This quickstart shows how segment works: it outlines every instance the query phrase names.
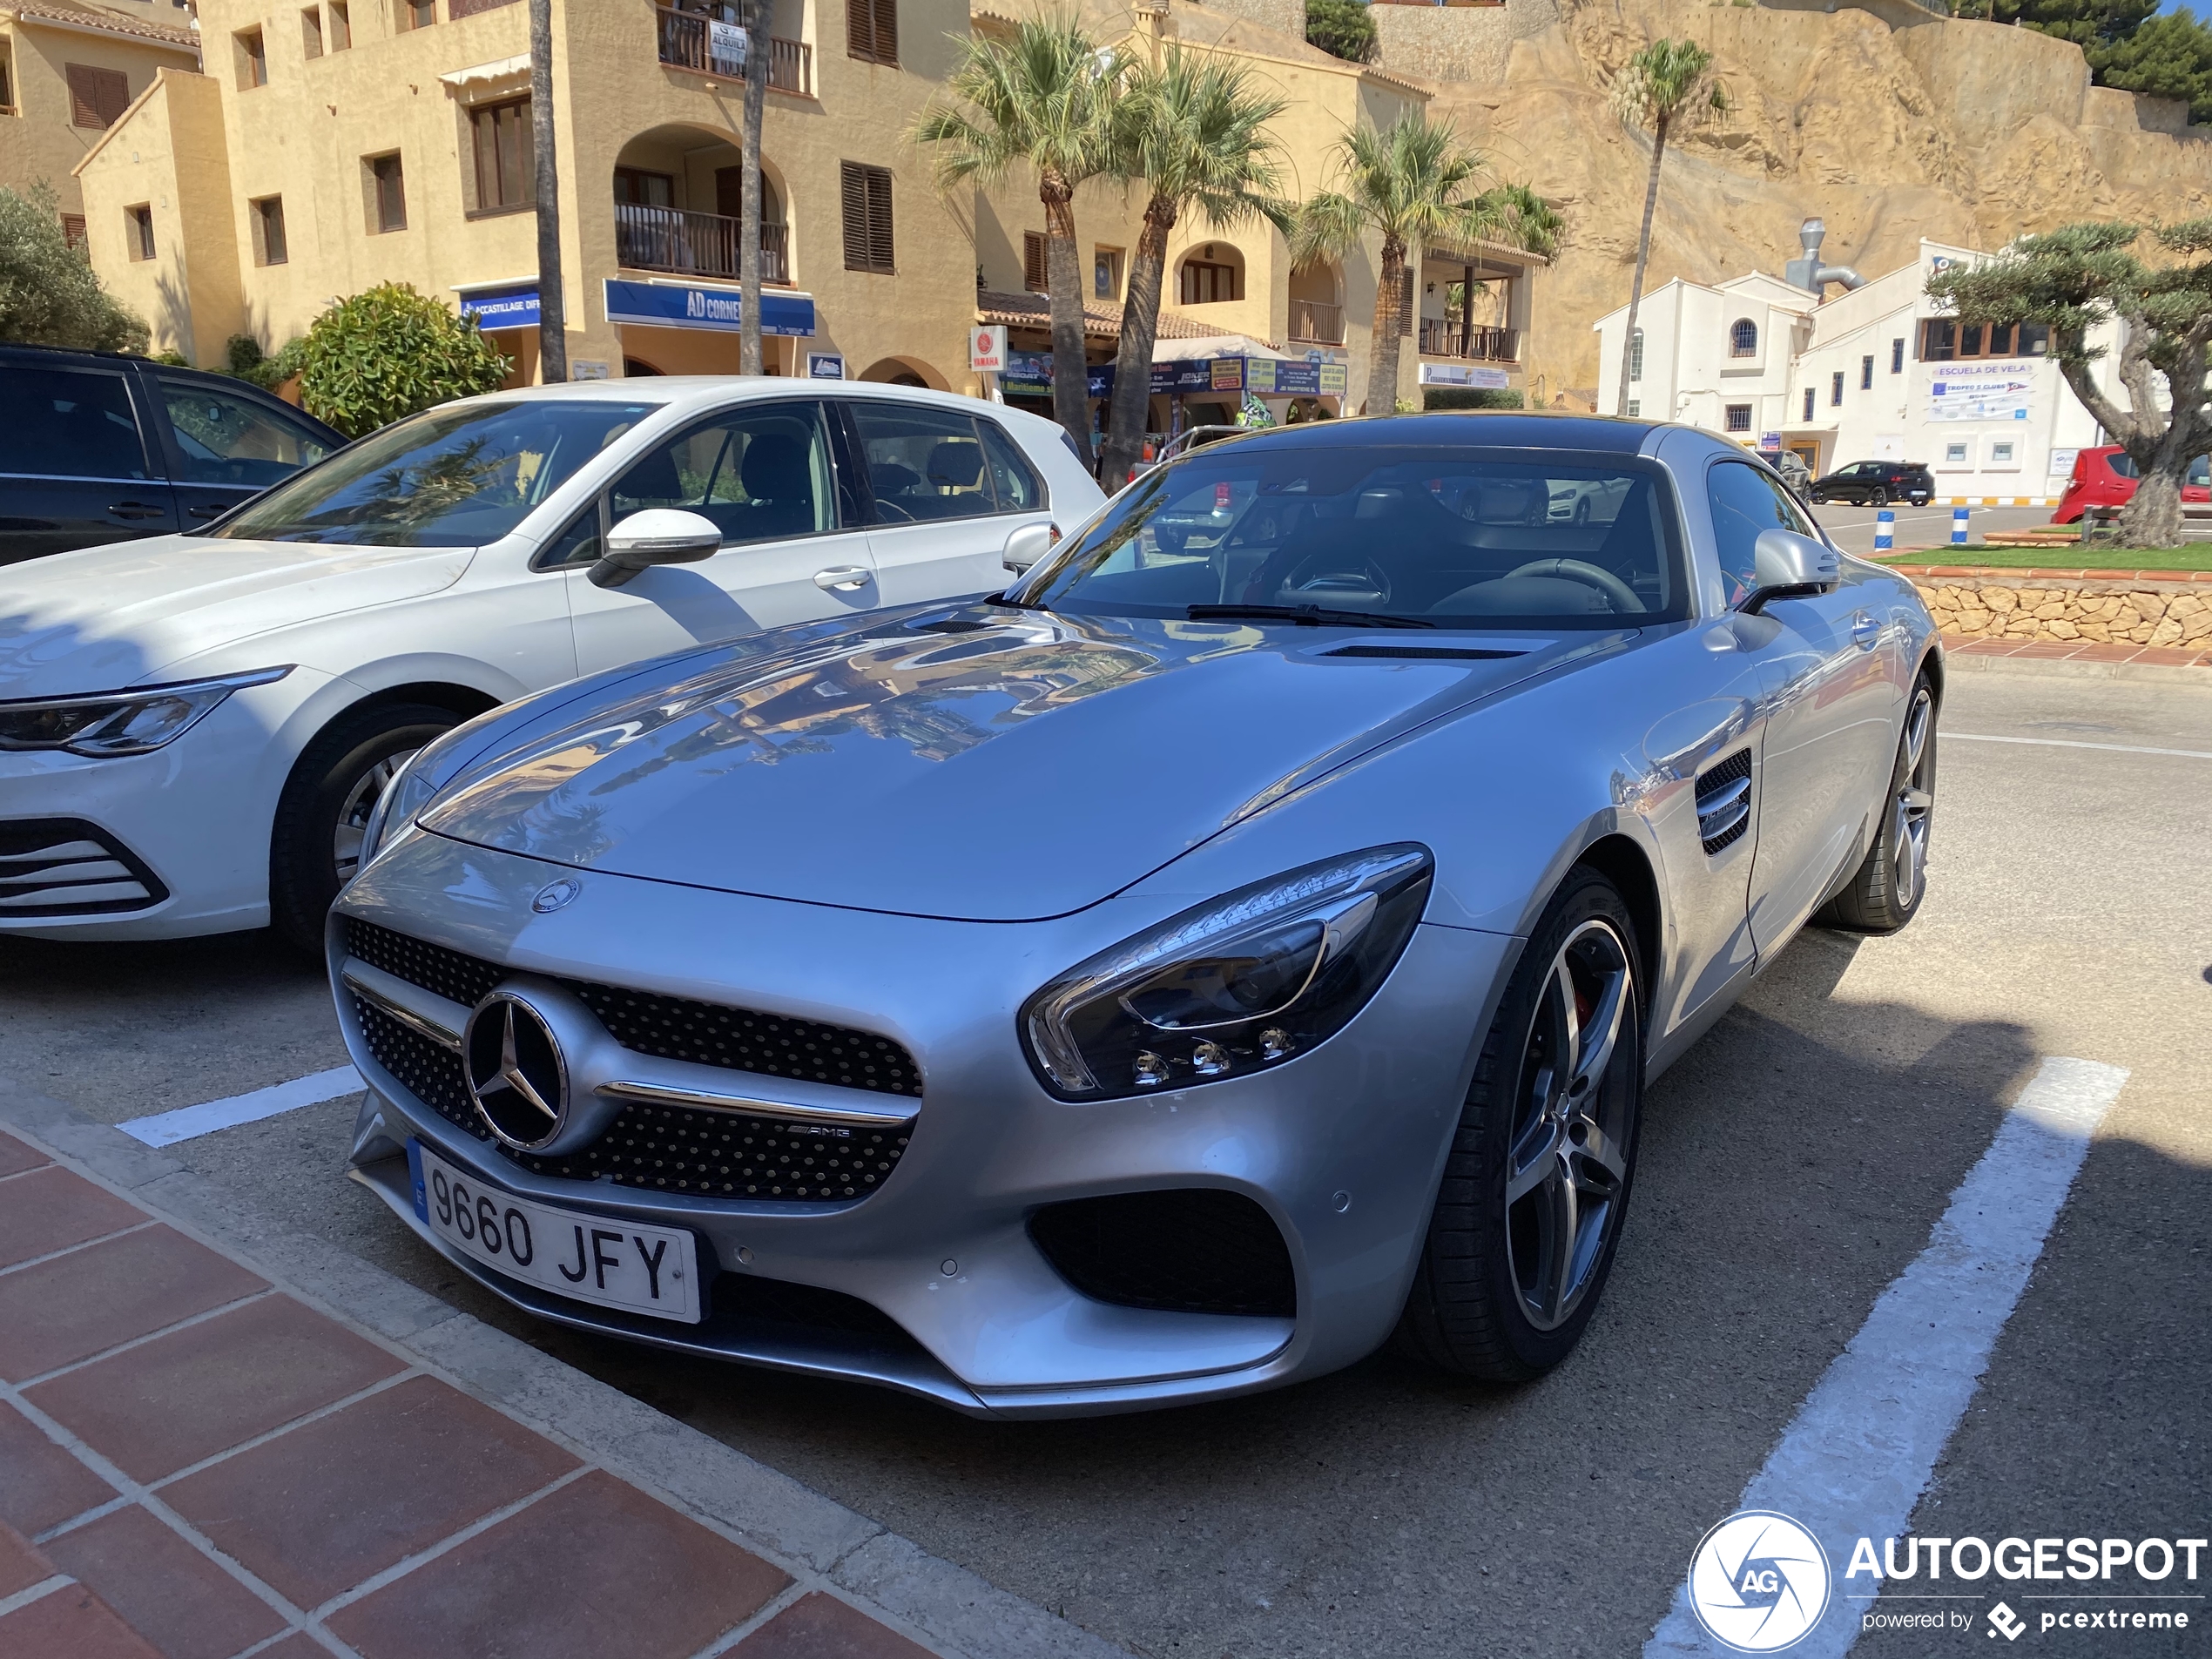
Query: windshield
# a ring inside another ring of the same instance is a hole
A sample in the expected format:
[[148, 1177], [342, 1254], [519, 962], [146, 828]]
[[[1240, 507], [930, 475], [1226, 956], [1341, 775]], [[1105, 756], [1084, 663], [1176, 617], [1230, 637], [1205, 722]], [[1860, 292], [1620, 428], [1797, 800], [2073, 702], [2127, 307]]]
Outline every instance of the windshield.
[[233, 538], [408, 547], [472, 547], [500, 539], [586, 462], [658, 405], [521, 400], [432, 410], [373, 433], [326, 462], [270, 489], [207, 533]]
[[1061, 613], [1184, 617], [1214, 614], [1205, 608], [1287, 608], [1357, 626], [1368, 616], [1446, 628], [1514, 629], [1597, 628], [1680, 618], [1687, 614], [1676, 515], [1662, 470], [1650, 463], [1620, 458], [1463, 447], [1250, 448], [1238, 443], [1143, 475], [1089, 529], [1009, 597]]

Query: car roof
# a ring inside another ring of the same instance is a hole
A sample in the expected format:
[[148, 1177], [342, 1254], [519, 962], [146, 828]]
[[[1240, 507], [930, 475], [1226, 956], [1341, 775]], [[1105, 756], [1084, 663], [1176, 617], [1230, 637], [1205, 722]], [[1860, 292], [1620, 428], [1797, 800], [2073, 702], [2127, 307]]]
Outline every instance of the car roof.
[[1249, 436], [1223, 441], [1271, 448], [1402, 445], [1413, 447], [1473, 443], [1503, 448], [1556, 449], [1632, 455], [1641, 452], [1652, 434], [1669, 423], [1609, 416], [1511, 411], [1440, 410], [1413, 414], [1370, 416], [1258, 429]]
[[[653, 404], [669, 408], [725, 403], [731, 401], [764, 401], [799, 396], [879, 397], [934, 406], [969, 408], [983, 401], [966, 394], [872, 381], [835, 381], [779, 375], [656, 375], [536, 385], [482, 395], [471, 401], [584, 401]], [[1042, 418], [995, 403], [993, 413], [1025, 421]]]

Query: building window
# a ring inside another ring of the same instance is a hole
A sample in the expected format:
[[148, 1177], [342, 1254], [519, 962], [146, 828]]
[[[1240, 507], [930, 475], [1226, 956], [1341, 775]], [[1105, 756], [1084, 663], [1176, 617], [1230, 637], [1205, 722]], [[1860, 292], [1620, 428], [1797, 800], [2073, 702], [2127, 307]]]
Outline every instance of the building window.
[[1023, 285], [1026, 291], [1042, 293], [1049, 292], [1049, 244], [1045, 233], [1026, 231], [1023, 235]]
[[1968, 462], [1969, 444], [1963, 441], [1946, 442], [1945, 451], [1945, 462], [1946, 465], [1964, 466]]
[[884, 167], [841, 160], [840, 174], [845, 268], [884, 274], [894, 273], [892, 190], [892, 173]]
[[1892, 340], [1890, 370], [1891, 374], [1899, 374], [1903, 371], [1906, 342], [1902, 337]]
[[0, 114], [13, 114], [15, 106], [12, 93], [11, 67], [4, 42], [0, 42]]
[[127, 77], [123, 71], [72, 64], [64, 66], [71, 108], [71, 125], [79, 128], [102, 130], [111, 127], [129, 105], [130, 97]]
[[1757, 357], [1758, 344], [1758, 331], [1757, 324], [1750, 319], [1740, 319], [1732, 325], [1730, 331], [1730, 355], [1735, 359]]
[[1802, 418], [1808, 422], [1814, 419], [1816, 406], [1816, 388], [1808, 386], [1803, 391]]
[[319, 57], [324, 51], [321, 13], [318, 7], [308, 7], [301, 12], [303, 57], [310, 60]]
[[1641, 414], [1640, 400], [1632, 399], [1628, 401], [1627, 408], [1627, 415], [1631, 418], [1639, 418]]
[[1121, 290], [1122, 253], [1120, 250], [1101, 247], [1095, 249], [1093, 278], [1094, 297], [1109, 301], [1118, 300]]
[[1870, 354], [1862, 358], [1859, 385], [1862, 390], [1871, 389], [1873, 384], [1875, 368], [1875, 358]]
[[371, 220], [374, 232], [381, 233], [405, 230], [407, 224], [403, 168], [401, 156], [395, 153], [364, 158], [370, 199]]
[[1952, 320], [1946, 319], [1932, 319], [1924, 321], [1921, 354], [1922, 361], [1946, 361], [1954, 359], [1957, 347], [1957, 326]]
[[534, 157], [529, 99], [523, 98], [471, 109], [470, 115], [475, 175], [475, 207], [478, 212], [502, 211], [529, 206], [534, 199]]
[[1845, 378], [1844, 371], [1835, 371], [1831, 376], [1831, 407], [1840, 406], [1843, 401]]
[[152, 209], [150, 205], [143, 204], [126, 208], [126, 240], [130, 258], [136, 262], [152, 260], [156, 253]]
[[1726, 429], [1731, 433], [1748, 433], [1752, 428], [1752, 405], [1740, 403], [1726, 405], [1725, 409]]
[[254, 259], [257, 265], [270, 266], [287, 263], [288, 258], [281, 196], [253, 199], [250, 204]]
[[236, 48], [237, 84], [242, 90], [266, 85], [268, 80], [266, 55], [263, 33], [259, 28], [237, 33], [233, 37]]
[[2011, 441], [1998, 441], [1993, 442], [1990, 454], [1990, 465], [1994, 466], [2011, 466], [2015, 464], [2016, 444]]
[[59, 215], [66, 246], [83, 253], [88, 249], [88, 236], [85, 219], [84, 215], [64, 212]]
[[405, 31], [433, 25], [436, 21], [435, 0], [399, 0], [399, 30]]
[[1639, 328], [1633, 332], [1630, 342], [1629, 370], [1629, 377], [1631, 382], [1640, 382], [1643, 376], [1645, 337], [1643, 329]]
[[671, 175], [627, 166], [617, 166], [615, 171], [614, 196], [617, 203], [666, 207], [672, 206], [674, 179]]
[[848, 55], [861, 61], [894, 66], [899, 64], [897, 0], [847, 0]]
[[[1178, 274], [1178, 304], [1185, 306], [1231, 301], [1238, 299], [1236, 266], [1194, 259], [1184, 261]], [[1401, 296], [1401, 311], [1405, 307], [1405, 299]]]
[[326, 9], [328, 29], [328, 45], [331, 51], [347, 50], [351, 44], [349, 10], [345, 0], [330, 0]]

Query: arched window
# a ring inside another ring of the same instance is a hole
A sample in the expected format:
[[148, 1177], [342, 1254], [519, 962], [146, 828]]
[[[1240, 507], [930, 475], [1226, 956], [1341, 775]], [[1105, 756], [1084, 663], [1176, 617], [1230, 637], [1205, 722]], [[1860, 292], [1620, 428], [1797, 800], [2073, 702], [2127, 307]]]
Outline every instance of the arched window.
[[1633, 382], [1640, 381], [1643, 378], [1645, 332], [1639, 328], [1634, 331], [1630, 345], [1629, 378]]
[[1731, 348], [1730, 354], [1733, 358], [1749, 358], [1757, 355], [1758, 331], [1757, 323], [1747, 318], [1738, 320], [1732, 325], [1730, 332]]

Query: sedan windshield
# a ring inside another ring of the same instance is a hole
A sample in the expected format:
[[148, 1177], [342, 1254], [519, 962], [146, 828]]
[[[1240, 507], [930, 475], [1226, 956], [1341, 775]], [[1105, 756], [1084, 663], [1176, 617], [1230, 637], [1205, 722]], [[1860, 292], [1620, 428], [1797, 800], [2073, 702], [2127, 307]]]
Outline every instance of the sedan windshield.
[[517, 401], [434, 409], [370, 435], [326, 462], [266, 492], [208, 533], [240, 539], [428, 548], [475, 546], [500, 539], [588, 461], [659, 406], [586, 401]]
[[1300, 623], [1492, 629], [1600, 628], [1678, 619], [1687, 614], [1677, 520], [1663, 473], [1654, 464], [1620, 457], [1468, 448], [1227, 446], [1144, 475], [1077, 539], [1010, 597], [1062, 613]]

